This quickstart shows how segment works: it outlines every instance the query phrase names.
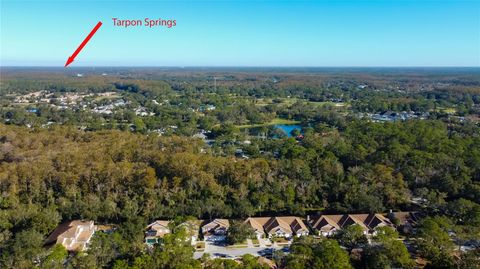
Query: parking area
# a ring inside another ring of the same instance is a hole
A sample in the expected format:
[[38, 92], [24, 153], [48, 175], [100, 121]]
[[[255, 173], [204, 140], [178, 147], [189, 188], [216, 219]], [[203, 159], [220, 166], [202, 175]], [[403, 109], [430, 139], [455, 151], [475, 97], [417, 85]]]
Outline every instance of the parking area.
[[290, 242], [280, 244], [272, 243], [268, 240], [260, 240], [259, 244], [255, 247], [250, 241], [243, 245], [232, 246], [228, 246], [221, 242], [217, 242], [205, 241], [205, 249], [202, 251], [197, 251], [193, 254], [195, 259], [201, 258], [204, 254], [208, 253], [212, 257], [217, 258], [221, 258], [234, 259], [239, 258], [244, 255], [249, 254], [255, 256], [271, 257], [273, 252], [277, 250], [283, 251], [287, 254], [289, 252]]

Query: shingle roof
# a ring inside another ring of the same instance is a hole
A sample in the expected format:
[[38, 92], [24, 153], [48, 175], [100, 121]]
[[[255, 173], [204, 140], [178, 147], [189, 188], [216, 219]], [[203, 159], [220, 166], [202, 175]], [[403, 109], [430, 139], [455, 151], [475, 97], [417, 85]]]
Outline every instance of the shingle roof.
[[147, 226], [147, 229], [153, 226], [159, 225], [160, 226], [164, 226], [162, 227], [168, 228], [168, 226], [170, 222], [171, 221], [163, 220], [155, 220], [155, 221]]
[[221, 228], [222, 227], [228, 228], [229, 226], [229, 220], [227, 219], [215, 219], [214, 222], [218, 224]]
[[336, 229], [340, 229], [340, 226], [337, 224], [341, 217], [341, 215], [336, 215], [339, 216], [338, 218], [334, 216], [330, 215], [320, 215], [322, 216], [318, 216], [318, 218], [315, 218], [310, 221], [310, 226], [311, 224], [312, 228], [320, 230], [324, 227], [326, 226], [330, 226]]
[[384, 225], [391, 226], [393, 225], [391, 221], [387, 218], [381, 214], [370, 214], [364, 221], [364, 222], [369, 228], [373, 230], [375, 228], [380, 225]]
[[355, 224], [360, 226], [362, 229], [366, 230], [370, 229], [361, 221], [367, 217], [369, 215], [363, 214], [363, 216], [360, 214], [352, 215], [354, 214], [346, 214], [345, 216], [344, 214], [338, 223], [341, 228], [344, 228], [348, 226], [353, 225]]
[[265, 232], [269, 233], [273, 230], [279, 228], [283, 230], [284, 232], [289, 233], [296, 232], [300, 230], [308, 231], [308, 229], [301, 218], [294, 216], [280, 216], [278, 217], [250, 217], [246, 219], [244, 223], [248, 224], [257, 231]]
[[[222, 228], [228, 229], [229, 227], [229, 220], [227, 219], [213, 219], [215, 220], [205, 223], [202, 227], [202, 229], [208, 229], [208, 231], [215, 230], [215, 229]], [[208, 232], [207, 231], [203, 231], [206, 232]]]
[[400, 224], [411, 223], [416, 223], [418, 220], [417, 212], [392, 212], [393, 216], [398, 219]]
[[308, 229], [300, 218], [294, 218], [290, 225], [293, 231], [296, 233], [301, 230], [306, 231], [308, 231]]
[[265, 231], [268, 233], [275, 229], [280, 228], [285, 232], [288, 233], [292, 233], [292, 231], [290, 225], [287, 223], [286, 223], [284, 219], [279, 217], [272, 217], [264, 226]]
[[264, 233], [264, 226], [270, 219], [270, 217], [250, 217], [246, 219], [244, 223], [250, 225], [255, 231]]
[[[169, 227], [170, 221], [164, 220], [157, 220], [147, 226], [147, 228], [149, 236], [159, 237], [163, 237], [165, 234], [170, 233], [170, 229]], [[155, 233], [154, 235], [149, 233], [151, 232], [149, 231], [154, 231]]]
[[93, 221], [88, 221], [75, 220], [63, 223], [58, 226], [50, 235], [45, 242], [46, 245], [56, 243], [64, 245], [69, 251], [83, 250], [85, 245], [90, 239], [95, 231]]
[[[337, 229], [345, 228], [347, 226], [355, 224], [360, 226], [365, 230], [372, 230], [378, 226], [381, 225], [393, 226], [392, 222], [383, 214], [344, 214], [342, 215], [323, 215], [317, 216], [312, 218], [309, 222], [312, 228], [319, 230], [325, 230], [321, 228], [328, 227], [333, 227]], [[401, 214], [401, 218], [405, 215]], [[327, 229], [331, 231], [331, 228]]]

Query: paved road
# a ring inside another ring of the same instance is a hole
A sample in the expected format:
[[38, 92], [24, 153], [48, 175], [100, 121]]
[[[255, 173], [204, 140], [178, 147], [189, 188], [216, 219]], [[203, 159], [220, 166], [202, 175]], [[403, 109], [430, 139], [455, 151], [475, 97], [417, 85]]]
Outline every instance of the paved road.
[[216, 246], [208, 242], [205, 247], [205, 251], [197, 252], [194, 253], [194, 258], [197, 259], [201, 257], [205, 253], [209, 253], [211, 257], [230, 258], [237, 258], [242, 256], [246, 254], [250, 254], [254, 256], [262, 256], [270, 250], [272, 249], [277, 250], [281, 250], [288, 251], [289, 247], [284, 245], [280, 246], [275, 245], [270, 247], [253, 247], [233, 248], [229, 248], [221, 246]]

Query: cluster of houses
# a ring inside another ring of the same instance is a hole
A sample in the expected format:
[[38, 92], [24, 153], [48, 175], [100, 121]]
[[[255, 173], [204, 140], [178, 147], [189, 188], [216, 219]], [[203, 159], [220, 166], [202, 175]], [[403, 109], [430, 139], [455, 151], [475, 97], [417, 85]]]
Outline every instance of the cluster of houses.
[[[276, 237], [291, 238], [294, 236], [303, 236], [309, 234], [309, 230], [305, 222], [301, 218], [293, 216], [282, 216], [280, 217], [250, 217], [245, 220], [244, 224], [249, 225], [255, 233], [257, 238], [269, 238]], [[202, 236], [205, 241], [217, 242], [225, 240], [230, 226], [230, 220], [217, 218], [209, 221], [204, 221], [200, 220], [196, 221], [192, 221], [180, 224], [179, 226], [186, 225], [187, 231], [191, 239], [192, 245], [196, 243], [198, 233]], [[163, 220], [157, 220], [147, 226], [145, 241], [148, 244], [153, 244], [158, 243], [160, 238], [171, 232], [170, 222]], [[189, 226], [185, 224], [189, 222]]]
[[[363, 231], [366, 236], [376, 234], [376, 228], [385, 226], [400, 229], [404, 232], [410, 232], [419, 220], [417, 213], [413, 212], [393, 212], [388, 214], [358, 214], [324, 215], [309, 216], [305, 219], [295, 216], [254, 217], [250, 217], [243, 221], [244, 224], [249, 226], [254, 232], [257, 238], [280, 238], [290, 239], [294, 237], [306, 236], [311, 233], [321, 236], [330, 236], [350, 225], [358, 225]], [[205, 241], [211, 241], [216, 242], [225, 240], [230, 226], [230, 220], [226, 219], [214, 219], [210, 221], [196, 221], [195, 226], [190, 225], [190, 234], [195, 235], [195, 229], [203, 237]], [[146, 240], [147, 244], [157, 243], [159, 238], [170, 232], [168, 221], [157, 220], [148, 226], [147, 225]], [[192, 235], [192, 243], [193, 245], [197, 237]]]
[[[117, 92], [89, 93], [79, 93], [75, 92], [57, 93], [43, 90], [19, 96], [16, 97], [14, 102], [21, 104], [47, 104], [52, 107], [55, 107], [59, 109], [87, 109], [88, 107], [92, 107], [91, 111], [94, 113], [109, 115], [113, 113], [117, 107], [124, 107], [130, 103], [119, 97]], [[145, 107], [141, 106], [134, 109], [134, 113], [138, 116], [151, 116], [155, 114]], [[105, 98], [110, 100], [107, 102], [103, 101], [102, 105], [87, 99], [92, 98]], [[37, 109], [27, 109], [27, 112], [37, 113]], [[156, 104], [160, 104], [154, 100]]]
[[122, 99], [119, 99], [115, 101], [108, 104], [100, 105], [95, 105], [93, 109], [91, 111], [94, 113], [108, 115], [112, 114], [116, 107], [123, 107], [129, 104]]
[[75, 108], [87, 108], [88, 105], [91, 105], [91, 101], [87, 101], [87, 98], [115, 98], [118, 94], [115, 92], [91, 93], [65, 92], [54, 92], [43, 90], [22, 95], [16, 96], [14, 100], [15, 103], [24, 104], [48, 104], [53, 107], [56, 107], [60, 109]]
[[374, 122], [387, 122], [404, 121], [412, 119], [419, 119], [423, 120], [427, 119], [430, 115], [429, 112], [423, 112], [423, 113], [411, 111], [408, 112], [404, 111], [400, 112], [390, 111], [384, 111], [386, 112], [373, 114], [371, 113], [366, 113], [360, 116], [369, 118]]
[[275, 237], [291, 238], [294, 236], [305, 236], [309, 234], [309, 230], [305, 223], [301, 218], [293, 216], [281, 216], [279, 217], [251, 217], [247, 219], [244, 223], [250, 226], [255, 232], [257, 238], [262, 238], [266, 237], [270, 238]]
[[[312, 233], [319, 236], [330, 236], [350, 225], [358, 225], [363, 231], [365, 235], [374, 235], [377, 227], [387, 226], [400, 229], [404, 232], [410, 232], [419, 220], [418, 214], [414, 212], [392, 212], [388, 214], [361, 214], [321, 215], [309, 216], [305, 219], [295, 216], [253, 217], [248, 218], [242, 222], [252, 229], [258, 239], [265, 238], [281, 238], [290, 239], [294, 237], [306, 236]], [[196, 244], [200, 235], [206, 241], [217, 242], [225, 240], [231, 223], [229, 219], [214, 219], [209, 221], [195, 220], [188, 220], [176, 226], [169, 220], [156, 220], [147, 226], [145, 230], [145, 244], [152, 245], [161, 242], [161, 238], [171, 233], [173, 229], [183, 226], [192, 245]], [[46, 240], [46, 244], [61, 244], [69, 251], [81, 251], [87, 249], [94, 232], [98, 230], [93, 221], [86, 221], [74, 220], [58, 226]]]
[[331, 236], [346, 227], [352, 225], [358, 225], [363, 231], [364, 235], [375, 235], [377, 227], [382, 227], [386, 226], [394, 228], [400, 229], [404, 232], [410, 232], [418, 221], [419, 218], [417, 213], [413, 212], [392, 212], [388, 218], [386, 214], [354, 214], [332, 215], [321, 215], [307, 218], [309, 226], [321, 236]]

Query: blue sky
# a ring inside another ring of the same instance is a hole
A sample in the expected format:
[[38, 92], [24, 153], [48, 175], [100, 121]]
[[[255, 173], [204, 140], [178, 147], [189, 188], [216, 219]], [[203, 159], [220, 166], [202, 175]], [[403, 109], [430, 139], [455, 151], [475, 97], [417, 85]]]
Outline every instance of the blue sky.
[[[106, 1], [32, 1], [0, 0], [1, 17], [0, 62], [2, 66], [18, 65], [41, 66], [62, 66], [99, 20], [103, 25], [71, 66], [480, 66], [480, 1], [293, 1]], [[171, 29], [142, 27], [120, 28], [113, 26], [112, 17], [123, 19], [161, 18], [177, 20], [177, 26]]]

